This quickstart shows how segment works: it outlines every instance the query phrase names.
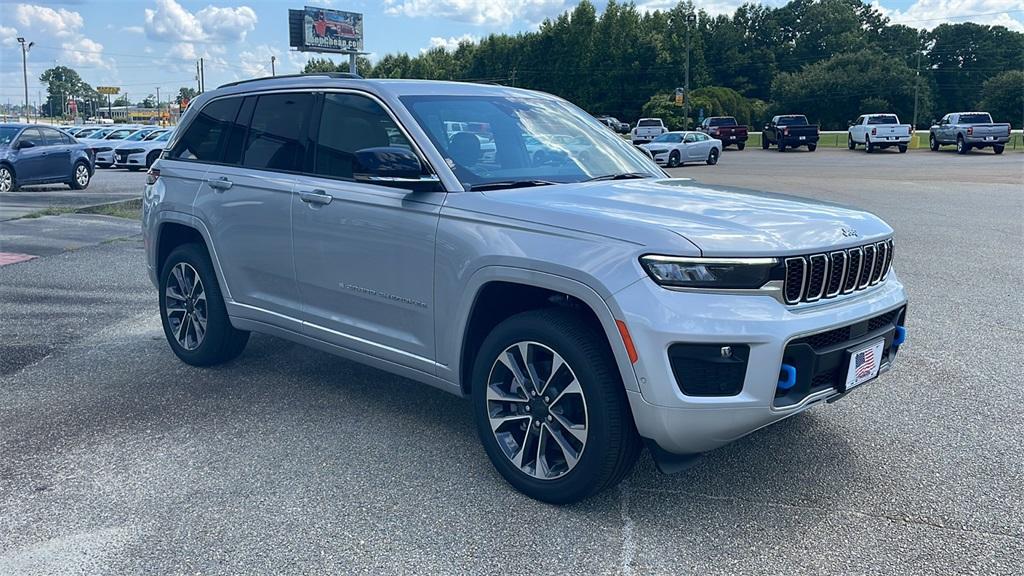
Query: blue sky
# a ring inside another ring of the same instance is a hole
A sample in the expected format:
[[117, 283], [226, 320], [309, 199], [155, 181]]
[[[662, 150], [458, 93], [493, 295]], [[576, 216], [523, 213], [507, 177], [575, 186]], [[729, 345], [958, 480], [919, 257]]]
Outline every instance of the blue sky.
[[[179, 86], [194, 85], [195, 59], [205, 57], [208, 87], [232, 80], [270, 74], [270, 56], [276, 56], [278, 73], [298, 72], [309, 56], [287, 50], [287, 8], [300, 8], [304, 2], [253, 0], [202, 1], [184, 0], [79, 0], [19, 2], [0, 0], [0, 100], [22, 101], [21, 56], [15, 37], [23, 36], [37, 44], [29, 54], [29, 98], [34, 101], [39, 90], [38, 74], [56, 62], [76, 68], [90, 85], [118, 85], [136, 101], [160, 87], [161, 95], [176, 93]], [[364, 13], [365, 48], [374, 58], [390, 52], [417, 53], [431, 46], [455, 45], [459, 39], [477, 39], [490, 33], [532, 30], [544, 19], [576, 6], [573, 0], [309, 0], [310, 4]], [[931, 28], [945, 21], [999, 23], [1024, 32], [1024, 0], [874, 0], [875, 4], [895, 21], [922, 28]], [[711, 13], [730, 13], [742, 0], [695, 0], [695, 4]], [[649, 10], [673, 6], [677, 0], [636, 0], [638, 7]], [[781, 4], [783, 0], [766, 0], [770, 4]], [[600, 10], [606, 1], [595, 1]]]

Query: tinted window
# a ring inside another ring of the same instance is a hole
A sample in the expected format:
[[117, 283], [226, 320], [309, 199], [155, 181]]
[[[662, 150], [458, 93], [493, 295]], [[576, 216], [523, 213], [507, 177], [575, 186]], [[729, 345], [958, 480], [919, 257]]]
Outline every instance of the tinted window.
[[661, 126], [661, 122], [658, 120], [642, 120], [638, 122], [638, 126], [648, 127]]
[[802, 116], [784, 116], [779, 118], [777, 125], [782, 126], [786, 126], [807, 125], [808, 123], [806, 117]]
[[38, 128], [33, 127], [25, 129], [19, 139], [19, 141], [27, 141], [32, 143], [37, 146], [46, 145]]
[[871, 125], [898, 124], [898, 120], [896, 116], [892, 115], [880, 115], [878, 116], [872, 116], [868, 117], [867, 125]]
[[237, 164], [241, 162], [243, 149], [248, 132], [249, 124], [257, 98], [256, 96], [249, 96], [244, 99], [234, 122], [230, 124], [226, 138], [224, 148], [224, 154], [221, 161], [226, 164]]
[[105, 139], [110, 140], [120, 140], [125, 138], [130, 135], [136, 131], [135, 129], [119, 129], [113, 131], [107, 135]]
[[314, 156], [314, 174], [341, 178], [352, 178], [354, 153], [365, 148], [396, 146], [411, 148], [410, 144], [383, 108], [370, 98], [351, 94], [334, 94], [325, 95]]
[[46, 127], [40, 127], [39, 129], [43, 139], [42, 145], [51, 146], [64, 144], [64, 140], [62, 134], [58, 131], [54, 129]]
[[729, 117], [724, 117], [720, 118], [715, 118], [709, 119], [708, 125], [713, 127], [722, 126], [733, 126], [737, 125], [735, 118]]
[[301, 171], [308, 144], [308, 123], [314, 103], [313, 94], [304, 93], [300, 94], [272, 94], [258, 96], [243, 153], [242, 165], [246, 167], [288, 171]]
[[986, 113], [973, 113], [971, 114], [964, 114], [960, 115], [959, 122], [961, 124], [984, 124], [993, 123], [990, 115]]
[[176, 144], [170, 155], [171, 158], [212, 162], [219, 162], [221, 155], [221, 142], [225, 139], [230, 125], [234, 121], [241, 103], [242, 98], [228, 98], [214, 101], [205, 106], [190, 124], [187, 130]]
[[695, 134], [693, 133], [687, 133], [684, 138], [684, 142], [691, 143], [696, 141], [697, 139]]

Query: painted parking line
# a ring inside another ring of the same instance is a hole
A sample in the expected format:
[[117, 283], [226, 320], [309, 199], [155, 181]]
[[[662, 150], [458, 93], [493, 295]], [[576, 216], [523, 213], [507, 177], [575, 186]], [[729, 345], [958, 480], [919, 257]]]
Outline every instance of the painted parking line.
[[37, 256], [25, 254], [6, 252], [0, 252], [0, 266], [3, 266], [31, 260], [37, 258]]

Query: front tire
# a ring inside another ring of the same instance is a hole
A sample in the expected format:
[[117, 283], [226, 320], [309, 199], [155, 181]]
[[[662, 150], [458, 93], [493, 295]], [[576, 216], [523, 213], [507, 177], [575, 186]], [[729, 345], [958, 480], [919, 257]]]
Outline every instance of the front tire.
[[213, 267], [205, 248], [197, 244], [184, 244], [174, 249], [163, 264], [160, 275], [159, 292], [160, 313], [165, 335], [174, 353], [185, 363], [196, 366], [210, 366], [226, 362], [238, 356], [244, 349], [249, 337], [249, 332], [238, 330], [231, 325]]
[[707, 165], [713, 165], [717, 164], [719, 157], [719, 152], [716, 148], [712, 148], [709, 152], [709, 154], [706, 161]]
[[786, 145], [782, 142], [780, 141], [777, 146], [778, 152], [784, 152], [786, 148]]
[[768, 150], [769, 148], [769, 143], [767, 139], [763, 134], [761, 140], [762, 149], [764, 150]]
[[929, 146], [931, 151], [938, 151], [940, 146], [936, 139], [934, 134], [929, 134]]
[[553, 308], [523, 312], [500, 323], [483, 342], [473, 367], [472, 398], [477, 429], [486, 453], [499, 473], [516, 489], [534, 499], [555, 504], [573, 503], [617, 484], [632, 470], [641, 448], [619, 372], [601, 329], [570, 309]]
[[672, 151], [669, 156], [667, 164], [668, 164], [668, 167], [673, 168], [680, 166], [680, 153], [677, 151]]
[[852, 137], [852, 135], [848, 134], [848, 149], [851, 150], [855, 150], [856, 148], [856, 144]]
[[69, 184], [72, 190], [82, 190], [87, 188], [91, 180], [91, 175], [88, 165], [84, 162], [75, 162], [72, 174], [72, 178]]

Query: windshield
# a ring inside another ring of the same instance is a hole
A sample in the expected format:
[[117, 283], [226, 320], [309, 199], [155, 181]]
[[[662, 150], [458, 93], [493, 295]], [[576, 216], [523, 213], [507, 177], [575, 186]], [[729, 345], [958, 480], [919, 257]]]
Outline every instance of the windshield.
[[172, 131], [164, 131], [158, 133], [156, 137], [151, 138], [147, 138], [147, 141], [152, 141], [161, 142], [169, 140], [173, 133]]
[[682, 133], [674, 133], [670, 132], [661, 135], [655, 138], [652, 142], [662, 142], [677, 143], [682, 141]]
[[112, 131], [112, 129], [100, 129], [88, 135], [88, 138], [98, 139], [102, 139]]
[[123, 139], [126, 141], [139, 141], [143, 140], [148, 136], [154, 132], [151, 130], [141, 130], [131, 134]]
[[870, 125], [899, 124], [898, 118], [894, 115], [880, 115], [878, 116], [872, 116], [868, 118], [867, 124]]
[[136, 131], [133, 129], [118, 129], [120, 130], [115, 130], [110, 133], [104, 138], [110, 140], [118, 140], [123, 139]]
[[990, 115], [986, 113], [974, 113], [972, 114], [962, 114], [959, 119], [959, 124], [988, 124], [993, 122]]
[[713, 127], [726, 126], [733, 126], [737, 125], [735, 118], [729, 117], [725, 117], [721, 118], [715, 118], [709, 119], [709, 126]]
[[150, 141], [157, 140], [161, 136], [167, 133], [169, 131], [162, 130], [160, 131], [154, 131], [144, 135], [143, 141]]
[[[650, 159], [581, 110], [563, 101], [540, 97], [485, 96], [406, 96], [400, 98], [435, 146], [446, 158], [454, 173], [464, 185], [471, 187], [483, 184], [526, 180], [562, 183], [577, 182], [600, 176], [628, 173], [642, 173], [651, 177], [659, 177], [663, 175]], [[466, 127], [486, 127], [488, 132], [471, 132]]]
[[783, 116], [778, 119], [777, 125], [782, 126], [788, 126], [807, 125], [807, 121], [806, 117], [802, 116]]
[[21, 129], [15, 126], [0, 126], [0, 145], [9, 145], [11, 142], [17, 135]]

